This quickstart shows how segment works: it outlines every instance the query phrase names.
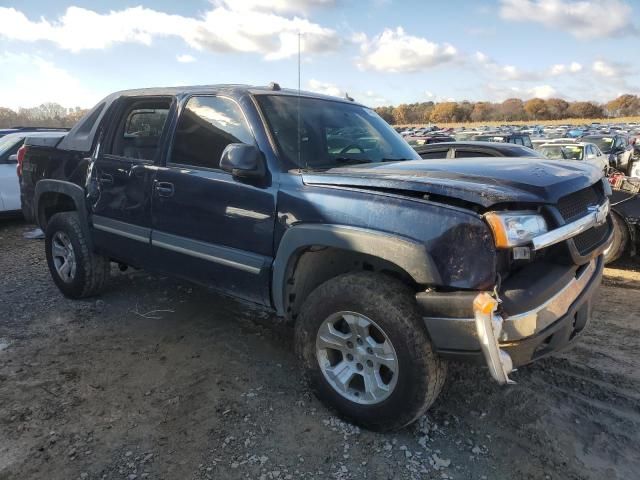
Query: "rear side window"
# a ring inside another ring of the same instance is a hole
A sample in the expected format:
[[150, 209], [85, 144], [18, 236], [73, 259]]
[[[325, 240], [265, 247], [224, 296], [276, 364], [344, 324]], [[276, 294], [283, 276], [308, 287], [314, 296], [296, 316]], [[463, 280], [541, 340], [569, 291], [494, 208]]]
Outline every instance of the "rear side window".
[[431, 151], [419, 152], [418, 152], [421, 158], [424, 159], [441, 159], [446, 158], [448, 150], [429, 150]]
[[485, 157], [490, 157], [495, 156], [497, 155], [492, 155], [489, 153], [483, 151], [461, 150], [456, 150], [455, 154], [455, 158], [462, 158]]
[[168, 116], [170, 105], [170, 100], [162, 101], [154, 100], [152, 101], [138, 101], [131, 104], [124, 112], [120, 120], [113, 142], [112, 154], [138, 160], [153, 161], [158, 151], [161, 136]]
[[530, 138], [531, 137], [525, 136], [523, 138], [524, 147], [525, 146], [529, 148], [533, 148], [533, 145]]
[[208, 96], [200, 96], [189, 99], [180, 117], [176, 130], [171, 158], [171, 163], [197, 167], [218, 169], [222, 153], [226, 146], [232, 143], [239, 143], [254, 144], [254, 139], [238, 104], [228, 98]]

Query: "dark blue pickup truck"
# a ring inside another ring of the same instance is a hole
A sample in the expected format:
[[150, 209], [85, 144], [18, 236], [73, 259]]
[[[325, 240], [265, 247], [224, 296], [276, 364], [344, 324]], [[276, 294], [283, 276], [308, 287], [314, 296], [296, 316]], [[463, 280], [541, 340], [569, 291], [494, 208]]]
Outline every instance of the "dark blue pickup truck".
[[576, 163], [524, 158], [424, 160], [372, 110], [351, 100], [285, 90], [274, 84], [263, 88], [233, 85], [131, 90], [110, 95], [98, 104], [64, 138], [30, 138], [20, 156], [24, 206], [46, 233], [46, 256], [53, 280], [65, 296], [77, 298], [98, 294], [108, 278], [111, 262], [179, 276], [265, 306], [294, 323], [296, 348], [309, 383], [318, 396], [346, 418], [372, 429], [383, 430], [409, 425], [433, 403], [443, 386], [448, 360], [484, 361], [494, 379], [505, 385], [512, 370], [569, 345], [589, 322], [591, 297], [602, 279], [603, 253], [611, 241], [611, 221], [608, 215], [610, 188], [596, 169]]

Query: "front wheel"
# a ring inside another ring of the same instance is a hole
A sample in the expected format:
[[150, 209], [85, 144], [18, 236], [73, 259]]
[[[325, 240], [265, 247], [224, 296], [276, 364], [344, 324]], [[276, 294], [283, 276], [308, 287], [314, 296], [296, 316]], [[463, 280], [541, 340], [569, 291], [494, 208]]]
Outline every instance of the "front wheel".
[[365, 272], [344, 274], [327, 281], [311, 293], [304, 303], [295, 327], [295, 344], [311, 388], [318, 398], [345, 418], [371, 430], [382, 431], [400, 428], [414, 422], [434, 402], [441, 390], [446, 376], [446, 362], [434, 353], [424, 324], [417, 310], [413, 293], [399, 281], [387, 276]]

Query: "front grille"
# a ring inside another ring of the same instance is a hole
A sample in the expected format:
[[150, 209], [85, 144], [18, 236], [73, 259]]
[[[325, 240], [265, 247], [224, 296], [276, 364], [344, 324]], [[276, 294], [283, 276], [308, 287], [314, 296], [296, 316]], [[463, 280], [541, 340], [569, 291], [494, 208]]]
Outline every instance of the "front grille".
[[607, 222], [602, 225], [596, 226], [578, 235], [573, 238], [576, 247], [581, 255], [586, 255], [592, 251], [606, 239], [609, 231], [609, 226]]
[[577, 219], [587, 214], [589, 206], [598, 205], [602, 202], [603, 197], [601, 184], [599, 183], [561, 198], [558, 203], [558, 209], [564, 219], [567, 223]]

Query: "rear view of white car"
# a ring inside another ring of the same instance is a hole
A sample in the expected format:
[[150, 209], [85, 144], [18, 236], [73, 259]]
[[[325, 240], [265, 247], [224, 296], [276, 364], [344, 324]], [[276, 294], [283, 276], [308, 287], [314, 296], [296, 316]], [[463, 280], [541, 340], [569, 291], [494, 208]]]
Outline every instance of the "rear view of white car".
[[19, 179], [17, 168], [18, 159], [17, 157], [18, 151], [27, 137], [48, 136], [62, 136], [66, 133], [66, 129], [48, 129], [42, 128], [35, 131], [26, 130], [8, 134], [0, 137], [0, 216], [12, 216], [21, 214], [21, 203]]
[[25, 136], [21, 134], [11, 134], [0, 138], [0, 215], [8, 215], [20, 213], [21, 207], [19, 181], [16, 170], [17, 164], [17, 151], [24, 141]]

